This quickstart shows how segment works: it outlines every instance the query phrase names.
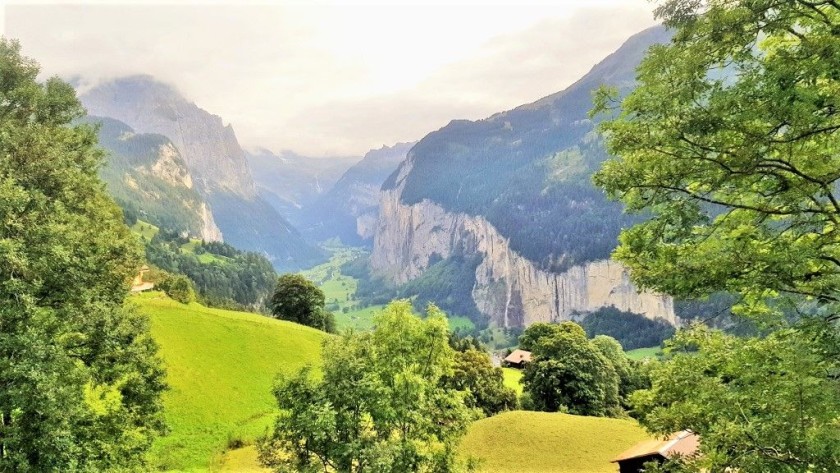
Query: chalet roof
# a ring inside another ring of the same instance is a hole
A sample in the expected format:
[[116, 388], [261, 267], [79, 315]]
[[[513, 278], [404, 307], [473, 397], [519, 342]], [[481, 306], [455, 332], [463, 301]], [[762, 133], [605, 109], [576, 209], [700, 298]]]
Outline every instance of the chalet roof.
[[700, 440], [698, 435], [690, 431], [686, 430], [673, 434], [668, 438], [664, 440], [652, 440], [640, 442], [615, 458], [612, 462], [619, 462], [632, 459], [655, 455], [659, 455], [667, 459], [671, 458], [678, 455], [685, 456], [693, 455], [697, 452]]
[[504, 360], [509, 363], [513, 363], [517, 364], [526, 363], [531, 361], [531, 352], [519, 349], [515, 349], [511, 354], [507, 356]]

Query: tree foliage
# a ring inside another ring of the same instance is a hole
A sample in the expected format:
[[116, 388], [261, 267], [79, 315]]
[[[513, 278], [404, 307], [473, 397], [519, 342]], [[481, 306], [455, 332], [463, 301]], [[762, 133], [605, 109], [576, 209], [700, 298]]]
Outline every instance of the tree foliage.
[[[840, 204], [837, 193], [840, 165], [840, 33], [840, 3], [828, 0], [667, 0], [656, 11], [675, 32], [673, 43], [652, 48], [638, 70], [639, 87], [623, 100], [619, 114], [603, 126], [613, 158], [594, 178], [612, 197], [621, 199], [630, 211], [647, 213], [652, 218], [623, 232], [615, 257], [628, 265], [637, 284], [689, 299], [726, 291], [737, 299], [732, 311], [755, 320], [766, 337], [738, 339], [702, 329], [677, 334], [673, 347], [697, 353], [676, 355], [652, 374], [653, 388], [636, 399], [646, 427], [661, 434], [688, 428], [701, 434], [702, 461], [679, 466], [692, 472], [706, 465], [709, 471], [836, 471], [840, 465], [837, 434], [840, 347], [837, 325], [840, 315]], [[608, 94], [600, 94], [598, 111], [608, 108]], [[800, 319], [790, 323], [790, 312]]]
[[289, 273], [282, 275], [278, 278], [274, 293], [270, 302], [270, 310], [275, 317], [314, 327], [329, 332], [335, 332], [335, 322], [333, 314], [325, 310], [325, 297], [322, 290], [302, 275]]
[[260, 456], [264, 463], [280, 471], [394, 472], [398, 471], [446, 472], [459, 470], [454, 447], [474, 413], [464, 405], [464, 394], [443, 385], [443, 378], [451, 375], [455, 355], [448, 343], [448, 330], [445, 315], [431, 305], [424, 320], [413, 315], [410, 301], [396, 301], [375, 317], [375, 331], [361, 334], [351, 333], [325, 341], [323, 355], [323, 375], [316, 379], [308, 368], [292, 376], [280, 375], [274, 393], [281, 409], [272, 436], [260, 445]]
[[633, 394], [636, 411], [645, 425], [657, 432], [670, 432], [689, 429], [701, 435], [703, 456], [680, 466], [689, 471], [723, 471], [728, 468], [740, 471], [813, 472], [831, 472], [840, 469], [840, 385], [825, 374], [840, 374], [838, 359], [827, 360], [824, 351], [827, 341], [837, 349], [837, 334], [812, 327], [805, 330], [786, 329], [774, 332], [765, 338], [739, 338], [697, 325], [691, 330], [679, 332], [665, 350], [672, 358], [654, 369], [652, 389]]
[[619, 378], [610, 360], [605, 357], [597, 347], [588, 340], [584, 331], [580, 326], [572, 322], [565, 322], [560, 324], [535, 324], [524, 331], [521, 338], [534, 341], [528, 344], [533, 354], [532, 361], [526, 366], [522, 381], [532, 407], [537, 410], [546, 411], [561, 411], [581, 415], [608, 416], [620, 414], [619, 397]]
[[[836, 192], [840, 166], [837, 139], [840, 128], [840, 81], [836, 66], [840, 60], [840, 36], [836, 32], [840, 17], [840, 7], [836, 2], [795, 0], [791, 2], [714, 0], [704, 2], [673, 0], [664, 3], [658, 11], [676, 32], [673, 44], [653, 47], [639, 69], [639, 87], [622, 101], [619, 117], [604, 124], [610, 152], [618, 157], [606, 163], [594, 178], [612, 197], [621, 199], [630, 211], [648, 211], [653, 218], [623, 232], [615, 256], [631, 268], [635, 282], [687, 299], [726, 290], [743, 296], [740, 311], [759, 314], [771, 311], [765, 300], [778, 294], [810, 297], [837, 304], [840, 290], [840, 206]], [[603, 94], [599, 111], [609, 106]]]
[[489, 356], [486, 352], [470, 346], [465, 350], [455, 352], [455, 356], [452, 374], [443, 378], [443, 385], [449, 388], [466, 393], [465, 402], [468, 407], [481, 409], [485, 415], [490, 416], [506, 410], [514, 410], [517, 406], [517, 396], [514, 390], [505, 386], [502, 369], [493, 366]]
[[123, 306], [130, 282], [140, 264], [140, 250], [124, 222], [120, 210], [106, 194], [97, 173], [103, 159], [93, 126], [70, 124], [85, 114], [71, 86], [55, 78], [37, 83], [38, 64], [22, 56], [17, 42], [0, 39], [0, 327], [0, 471], [99, 471], [143, 469], [144, 456], [156, 434], [163, 432], [161, 396], [164, 373], [145, 319]]
[[192, 283], [189, 278], [183, 275], [169, 275], [157, 284], [157, 287], [165, 292], [170, 298], [183, 304], [188, 304], [195, 300], [195, 292]]

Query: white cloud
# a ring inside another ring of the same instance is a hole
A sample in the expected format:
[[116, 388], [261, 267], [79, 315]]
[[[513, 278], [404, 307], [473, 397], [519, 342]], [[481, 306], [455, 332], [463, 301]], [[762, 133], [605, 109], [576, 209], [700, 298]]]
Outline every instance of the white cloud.
[[565, 88], [634, 33], [654, 24], [647, 0], [572, 0], [519, 5], [470, 1], [418, 5], [405, 1], [370, 4], [354, 2], [260, 4], [241, 6], [219, 4], [163, 5], [10, 5], [5, 12], [6, 36], [20, 38], [25, 53], [39, 61], [46, 73], [97, 80], [135, 73], [147, 73], [172, 84], [200, 106], [232, 122], [243, 145], [295, 150], [310, 154], [360, 154], [372, 146], [416, 139], [454, 118], [480, 118]]

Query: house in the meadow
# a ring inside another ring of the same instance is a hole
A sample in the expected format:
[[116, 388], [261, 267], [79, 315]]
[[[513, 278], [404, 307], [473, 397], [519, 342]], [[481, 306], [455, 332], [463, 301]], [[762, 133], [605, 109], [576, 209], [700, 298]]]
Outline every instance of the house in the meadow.
[[664, 440], [654, 440], [644, 441], [632, 447], [615, 458], [612, 462], [618, 464], [620, 473], [638, 473], [643, 471], [643, 465], [648, 462], [662, 463], [677, 456], [692, 456], [697, 454], [699, 447], [700, 440], [698, 435], [690, 431], [681, 431]]
[[531, 352], [524, 350], [516, 349], [505, 358], [504, 361], [506, 365], [512, 367], [522, 369], [526, 364], [531, 362]]

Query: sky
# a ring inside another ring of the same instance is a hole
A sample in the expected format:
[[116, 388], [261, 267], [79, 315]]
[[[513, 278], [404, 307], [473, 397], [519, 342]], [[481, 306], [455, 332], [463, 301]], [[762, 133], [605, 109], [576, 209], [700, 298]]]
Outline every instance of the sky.
[[49, 2], [0, 0], [0, 26], [3, 36], [20, 39], [24, 54], [40, 62], [43, 76], [80, 77], [87, 86], [130, 74], [148, 74], [176, 87], [188, 100], [232, 124], [242, 145], [248, 148], [264, 147], [274, 151], [289, 150], [314, 157], [361, 155], [371, 148], [419, 139], [455, 119], [480, 119], [565, 89], [634, 34], [654, 24], [650, 0], [557, 0], [530, 3], [462, 1], [316, 2], [286, 1], [246, 3], [166, 1], [151, 6], [136, 2]]

